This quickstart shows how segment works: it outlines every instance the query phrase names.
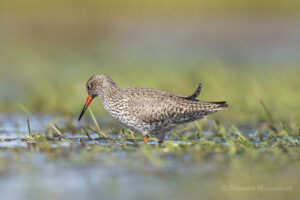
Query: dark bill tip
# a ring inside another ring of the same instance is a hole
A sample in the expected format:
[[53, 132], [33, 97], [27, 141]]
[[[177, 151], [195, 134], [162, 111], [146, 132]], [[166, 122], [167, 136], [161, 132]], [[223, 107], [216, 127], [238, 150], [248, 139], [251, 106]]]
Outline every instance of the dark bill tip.
[[78, 119], [78, 121], [80, 121], [82, 117], [86, 110], [86, 109], [85, 105], [82, 110]]
[[92, 101], [92, 97], [90, 96], [88, 96], [85, 104], [82, 110], [78, 119], [78, 121], [80, 121], [85, 112], [87, 108], [91, 102]]

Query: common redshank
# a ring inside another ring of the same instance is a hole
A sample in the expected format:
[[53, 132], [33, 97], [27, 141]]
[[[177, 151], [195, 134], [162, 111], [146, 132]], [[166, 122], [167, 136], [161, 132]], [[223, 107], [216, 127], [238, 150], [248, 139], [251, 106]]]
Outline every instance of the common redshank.
[[202, 85], [201, 82], [193, 94], [189, 96], [183, 96], [155, 89], [134, 87], [119, 88], [113, 80], [109, 76], [102, 74], [95, 74], [86, 82], [86, 87], [88, 95], [86, 102], [79, 117], [78, 122], [80, 120], [89, 105], [94, 98], [98, 96], [102, 102], [105, 109], [113, 118], [126, 127], [136, 132], [141, 133], [144, 137], [144, 143], [147, 144], [148, 138], [149, 135], [154, 136], [162, 143], [164, 139], [165, 133], [169, 131], [177, 125], [193, 121], [198, 120], [209, 114], [222, 110], [223, 110], [229, 106], [225, 101], [215, 102], [203, 101], [195, 99], [200, 95]]

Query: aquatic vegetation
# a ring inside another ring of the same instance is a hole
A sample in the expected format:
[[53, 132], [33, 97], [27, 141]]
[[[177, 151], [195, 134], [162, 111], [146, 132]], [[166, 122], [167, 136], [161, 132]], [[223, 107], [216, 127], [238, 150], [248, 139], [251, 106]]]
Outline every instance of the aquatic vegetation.
[[[25, 182], [20, 182], [20, 194], [39, 189], [33, 193], [37, 195], [54, 191], [54, 185], [49, 188], [48, 184], [52, 182], [59, 186], [63, 184], [68, 189], [56, 191], [57, 197], [66, 198], [78, 193], [77, 189], [90, 198], [96, 198], [100, 195], [107, 198], [121, 194], [128, 198], [133, 197], [125, 191], [134, 186], [135, 195], [142, 196], [146, 199], [151, 199], [154, 195], [148, 191], [150, 187], [161, 198], [169, 198], [180, 199], [184, 197], [191, 199], [196, 199], [200, 196], [205, 197], [210, 196], [230, 199], [236, 196], [245, 198], [265, 196], [274, 198], [291, 197], [297, 193], [300, 161], [299, 156], [299, 125], [293, 122], [284, 124], [273, 122], [274, 130], [267, 122], [258, 122], [251, 124], [240, 125], [209, 119], [181, 126], [169, 134], [164, 144], [158, 145], [156, 138], [150, 138], [149, 145], [144, 145], [142, 136], [127, 129], [123, 129], [112, 121], [105, 119], [96, 119], [91, 110], [86, 122], [79, 126], [76, 121], [63, 116], [57, 118], [50, 116], [45, 119], [39, 118], [40, 124], [31, 116], [21, 115], [0, 115], [1, 127], [0, 150], [0, 174], [5, 181], [12, 180], [13, 176], [4, 178], [6, 173], [17, 173], [20, 180], [30, 176], [33, 182], [25, 187]], [[28, 125], [28, 129], [17, 130], [22, 123]], [[84, 177], [89, 178], [89, 184], [85, 185]], [[7, 184], [0, 180], [1, 186]], [[10, 123], [12, 119], [16, 120], [14, 124]], [[277, 190], [273, 194], [268, 190]], [[54, 170], [60, 175], [54, 175]], [[69, 179], [70, 183], [63, 181]], [[111, 127], [117, 127], [113, 131]], [[75, 180], [77, 184], [71, 184]]]

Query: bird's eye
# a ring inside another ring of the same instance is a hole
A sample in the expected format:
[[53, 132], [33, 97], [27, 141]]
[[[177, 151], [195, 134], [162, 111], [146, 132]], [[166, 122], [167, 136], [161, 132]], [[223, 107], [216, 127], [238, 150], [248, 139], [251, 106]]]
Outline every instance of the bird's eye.
[[91, 90], [91, 84], [87, 84], [87, 86], [86, 86], [88, 90]]

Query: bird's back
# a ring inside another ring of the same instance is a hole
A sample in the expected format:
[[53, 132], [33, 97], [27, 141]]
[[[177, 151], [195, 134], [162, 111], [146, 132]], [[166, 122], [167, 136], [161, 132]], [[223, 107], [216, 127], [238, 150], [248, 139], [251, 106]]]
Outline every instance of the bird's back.
[[224, 110], [227, 106], [226, 102], [210, 102], [193, 99], [188, 98], [164, 91], [159, 90], [155, 89], [134, 87], [128, 87], [120, 89], [120, 94], [122, 103], [124, 108], [126, 108], [126, 113], [131, 116], [135, 117], [137, 120], [142, 121], [146, 123], [152, 123], [163, 122], [167, 123], [178, 124], [196, 120], [201, 118], [206, 115], [220, 110]]

